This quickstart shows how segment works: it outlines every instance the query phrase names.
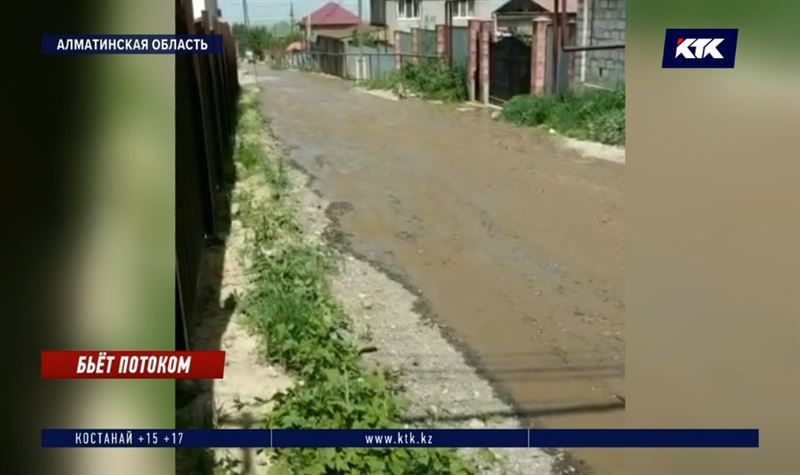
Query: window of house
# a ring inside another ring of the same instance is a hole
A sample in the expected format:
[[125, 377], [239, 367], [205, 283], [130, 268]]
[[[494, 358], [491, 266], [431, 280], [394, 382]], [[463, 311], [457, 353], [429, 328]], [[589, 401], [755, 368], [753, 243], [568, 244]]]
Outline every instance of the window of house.
[[398, 17], [401, 19], [415, 19], [419, 18], [420, 0], [398, 0]]
[[475, 0], [456, 0], [454, 3], [454, 13], [453, 11], [455, 17], [470, 17], [474, 16], [474, 10]]

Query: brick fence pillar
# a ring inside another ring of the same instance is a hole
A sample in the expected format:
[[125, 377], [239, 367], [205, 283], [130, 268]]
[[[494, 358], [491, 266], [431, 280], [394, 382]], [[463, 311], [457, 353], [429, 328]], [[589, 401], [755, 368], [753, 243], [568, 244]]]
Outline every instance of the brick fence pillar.
[[416, 64], [418, 63], [420, 51], [419, 48], [419, 28], [412, 28], [411, 30], [412, 62]]
[[490, 74], [489, 70], [490, 66], [490, 54], [489, 50], [490, 46], [490, 33], [493, 27], [493, 22], [489, 21], [481, 21], [480, 42], [480, 92], [481, 102], [485, 104], [489, 104], [489, 88]]
[[401, 44], [401, 32], [396, 30], [393, 34], [394, 46], [394, 57], [395, 69], [399, 71], [402, 69]]
[[476, 86], [476, 82], [478, 70], [478, 44], [480, 33], [481, 23], [477, 20], [469, 20], [468, 24], [469, 38], [469, 50], [467, 74], [468, 98], [471, 101], [475, 101], [477, 96]]
[[447, 29], [446, 25], [436, 25], [436, 50], [438, 56], [443, 57], [446, 53], [446, 33]]
[[543, 94], [545, 91], [545, 76], [547, 52], [547, 29], [551, 22], [548, 18], [541, 17], [533, 20], [534, 41], [532, 42], [531, 81], [531, 92], [535, 94]]

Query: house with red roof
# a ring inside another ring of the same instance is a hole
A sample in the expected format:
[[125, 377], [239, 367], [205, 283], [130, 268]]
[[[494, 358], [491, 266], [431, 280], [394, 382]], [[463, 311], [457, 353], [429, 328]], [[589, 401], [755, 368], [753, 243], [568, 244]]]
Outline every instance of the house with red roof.
[[307, 16], [302, 18], [298, 24], [304, 32], [309, 23], [312, 32], [323, 30], [334, 30], [355, 29], [361, 25], [362, 23], [358, 16], [335, 2], [328, 2], [320, 8], [312, 12]]

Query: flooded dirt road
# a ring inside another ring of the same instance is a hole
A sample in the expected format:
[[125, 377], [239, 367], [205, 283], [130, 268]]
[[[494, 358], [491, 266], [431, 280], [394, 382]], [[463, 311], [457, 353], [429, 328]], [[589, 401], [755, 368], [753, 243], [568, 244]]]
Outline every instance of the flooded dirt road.
[[[393, 101], [354, 90], [351, 83], [310, 73], [260, 70], [263, 103], [275, 134], [291, 149], [293, 159], [313, 177], [312, 187], [334, 204], [331, 209], [340, 239], [355, 253], [366, 258], [415, 291], [429, 316], [444, 326], [449, 337], [494, 384], [499, 394], [513, 403], [523, 417], [544, 427], [623, 427], [624, 381], [623, 165], [586, 159], [559, 146], [553, 137], [537, 130], [516, 128], [492, 120], [485, 110], [427, 103], [415, 100]], [[596, 449], [573, 452], [600, 475], [621, 472], [622, 453]]]

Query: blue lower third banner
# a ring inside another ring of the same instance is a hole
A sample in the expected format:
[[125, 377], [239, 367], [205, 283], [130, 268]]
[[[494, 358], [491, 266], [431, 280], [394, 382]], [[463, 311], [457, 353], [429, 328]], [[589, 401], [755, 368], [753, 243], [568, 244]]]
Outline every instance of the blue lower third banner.
[[89, 448], [112, 447], [151, 448], [201, 447], [280, 448], [444, 448], [477, 447], [496, 448], [504, 447], [571, 448], [579, 447], [614, 448], [753, 448], [759, 446], [759, 429], [379, 429], [212, 429], [44, 429], [41, 433], [41, 447], [85, 447]]
[[144, 34], [128, 35], [124, 34], [106, 35], [97, 34], [77, 35], [44, 34], [41, 43], [42, 53], [46, 55], [95, 55], [118, 54], [218, 54], [223, 52], [223, 37], [219, 35], [180, 35], [158, 34]]

